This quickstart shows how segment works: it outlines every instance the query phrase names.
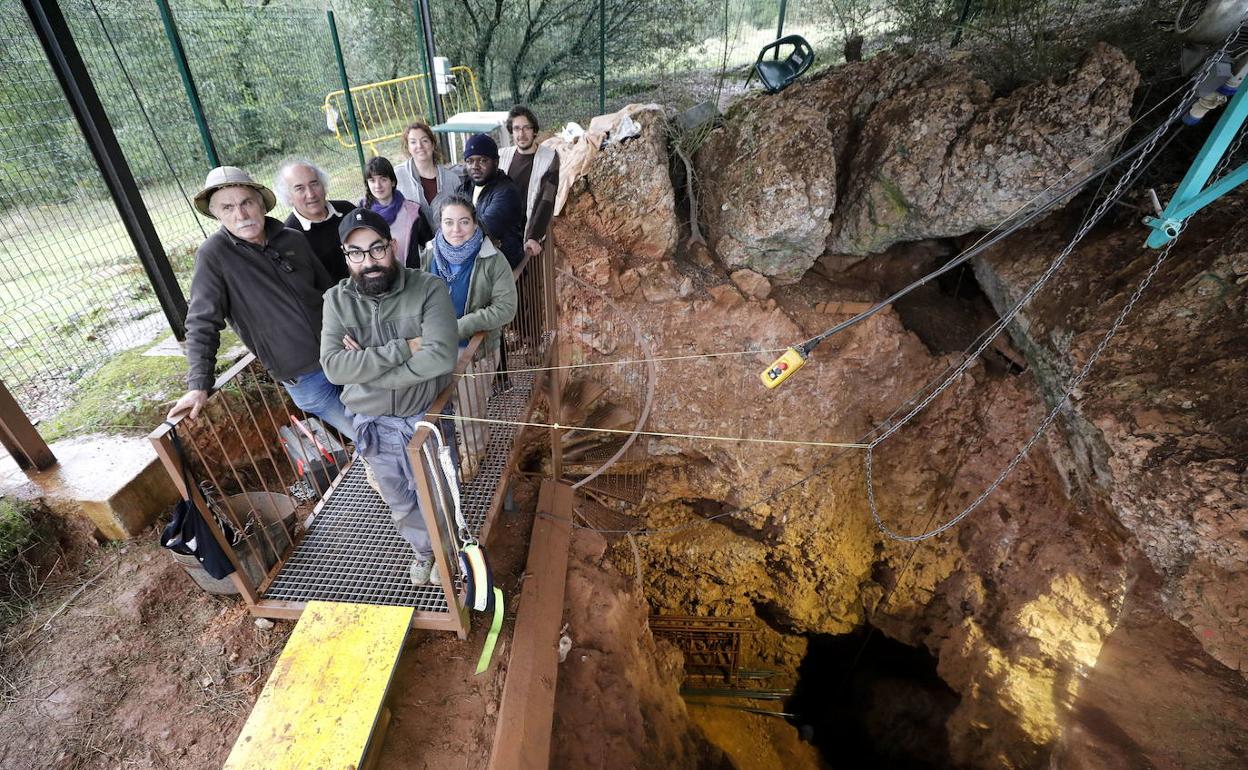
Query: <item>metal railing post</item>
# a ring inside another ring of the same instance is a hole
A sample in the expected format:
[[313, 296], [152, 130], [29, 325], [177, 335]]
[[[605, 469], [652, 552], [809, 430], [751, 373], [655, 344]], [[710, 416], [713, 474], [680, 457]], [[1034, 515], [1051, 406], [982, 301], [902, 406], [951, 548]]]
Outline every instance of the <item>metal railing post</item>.
[[219, 157], [205, 117], [203, 106], [194, 81], [183, 44], [167, 0], [156, 0], [164, 28], [165, 34], [169, 42], [200, 136], [203, 147], [210, 167], [216, 167], [221, 165]]
[[435, 124], [443, 122], [444, 118], [439, 115], [440, 101], [436, 93], [435, 74], [433, 70], [434, 44], [427, 0], [413, 0], [412, 4], [415, 18], [419, 26], [422, 42], [420, 49], [422, 67], [426, 75], [426, 89], [429, 102], [430, 113], [428, 117]]
[[[543, 308], [542, 312], [545, 318], [545, 331], [552, 332], [551, 375], [548, 379], [550, 387], [550, 411], [549, 422], [557, 425], [562, 417], [562, 395], [564, 387], [564, 370], [558, 368], [563, 365], [562, 346], [558, 330], [557, 301], [554, 264], [555, 256], [553, 233], [548, 233], [543, 245], [541, 270], [544, 284]], [[551, 445], [552, 477], [556, 480], [562, 479], [563, 467], [562, 430], [555, 428], [551, 428]]]
[[178, 340], [184, 340], [187, 304], [126, 159], [69, 28], [56, 0], [23, 0], [24, 8], [88, 146], [172, 331]]
[[340, 78], [342, 85], [348, 113], [348, 119], [356, 138], [355, 142], [361, 175], [363, 176], [366, 164], [363, 149], [363, 138], [359, 128], [354, 103], [346, 70], [333, 10], [326, 10], [330, 30]]
[[[783, 33], [787, 6], [787, 0], [780, 0], [778, 14], [778, 23], [776, 37], [777, 40], [783, 37]], [[779, 55], [779, 47], [773, 51], [773, 59], [778, 61]]]

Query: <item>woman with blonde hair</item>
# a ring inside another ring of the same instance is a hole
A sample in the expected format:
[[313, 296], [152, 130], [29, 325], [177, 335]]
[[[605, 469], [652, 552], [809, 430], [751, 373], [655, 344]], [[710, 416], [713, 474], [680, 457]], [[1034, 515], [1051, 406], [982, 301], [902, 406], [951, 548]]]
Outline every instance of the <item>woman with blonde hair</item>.
[[459, 188], [460, 177], [447, 166], [438, 164], [440, 157], [434, 133], [428, 124], [418, 121], [408, 125], [402, 133], [404, 154], [407, 158], [396, 170], [398, 188], [407, 199], [417, 204], [432, 232], [436, 233], [439, 229], [438, 212], [442, 198], [454, 193]]

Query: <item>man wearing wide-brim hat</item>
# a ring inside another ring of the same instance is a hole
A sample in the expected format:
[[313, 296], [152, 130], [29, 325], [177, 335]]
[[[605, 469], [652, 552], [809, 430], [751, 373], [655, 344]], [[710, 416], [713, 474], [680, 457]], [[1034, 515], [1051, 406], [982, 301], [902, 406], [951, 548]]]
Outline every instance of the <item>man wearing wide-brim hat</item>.
[[333, 426], [350, 439], [355, 436], [339, 396], [341, 390], [326, 379], [319, 363], [319, 351], [323, 292], [334, 283], [302, 234], [265, 215], [277, 204], [273, 192], [238, 167], [222, 166], [211, 170], [193, 202], [198, 211], [221, 222], [221, 229], [209, 236], [197, 251], [186, 324], [186, 354], [188, 361], [188, 391], [169, 412], [169, 419], [188, 413], [193, 420], [204, 406], [215, 379], [214, 368], [222, 328], [228, 322], [271, 374], [285, 386], [296, 405]]

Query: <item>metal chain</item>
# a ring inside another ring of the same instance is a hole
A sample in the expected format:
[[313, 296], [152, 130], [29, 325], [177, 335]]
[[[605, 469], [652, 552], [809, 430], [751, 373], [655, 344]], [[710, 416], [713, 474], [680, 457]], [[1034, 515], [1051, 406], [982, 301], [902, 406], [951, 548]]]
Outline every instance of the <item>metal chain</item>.
[[876, 504], [872, 480], [873, 459], [871, 449], [866, 450], [866, 468], [868, 500], [872, 515], [877, 527], [892, 539], [909, 542], [916, 542], [934, 537], [953, 527], [987, 499], [1024, 458], [1052, 423], [1075, 389], [1082, 383], [1119, 329], [1168, 256], [1175, 242], [1173, 240], [1160, 250], [1156, 259], [1119, 313], [1109, 330], [1100, 341], [1076, 376], [1070, 381], [1057, 402], [1045, 417], [1022, 448], [985, 490], [954, 517], [935, 529], [921, 535], [909, 536], [896, 533], [881, 520]]
[[[1099, 343], [1081, 370], [1068, 384], [1061, 396], [1030, 438], [986, 489], [953, 518], [936, 528], [920, 535], [903, 535], [890, 529], [880, 517], [874, 491], [873, 475], [875, 447], [894, 434], [952, 385], [970, 366], [1056, 272], [1091, 229], [1122, 196], [1162, 137], [1187, 109], [1200, 84], [1206, 77], [1219, 57], [1215, 55], [1207, 60], [1200, 76], [1193, 79], [1186, 95], [1175, 107], [1165, 121], [1155, 129], [1138, 154], [1103, 201], [1085, 221], [1070, 242], [1022, 297], [991, 327], [991, 331], [966, 359], [935, 389], [903, 417], [870, 442], [866, 449], [864, 461], [868, 503], [876, 527], [889, 538], [907, 542], [917, 542], [937, 536], [955, 526], [992, 494], [1024, 458], [1051, 424], [1075, 388], [1083, 381], [1169, 254], [1175, 241], [1168, 242], [1120, 312], [1111, 328]], [[1218, 53], [1224, 53], [1238, 38], [1243, 28], [1242, 23], [1227, 39]]]

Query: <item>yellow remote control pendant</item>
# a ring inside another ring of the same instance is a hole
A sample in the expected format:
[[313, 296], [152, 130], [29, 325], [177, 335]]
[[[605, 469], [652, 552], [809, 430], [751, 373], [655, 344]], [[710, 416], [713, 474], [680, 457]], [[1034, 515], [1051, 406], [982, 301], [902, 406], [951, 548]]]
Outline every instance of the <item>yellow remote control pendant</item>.
[[807, 355], [796, 347], [789, 347], [788, 350], [762, 372], [760, 378], [763, 384], [770, 389], [776, 388], [795, 372], [802, 367], [806, 360]]

